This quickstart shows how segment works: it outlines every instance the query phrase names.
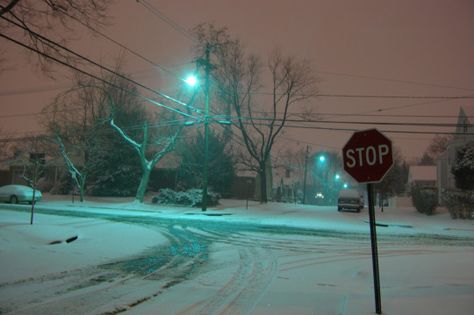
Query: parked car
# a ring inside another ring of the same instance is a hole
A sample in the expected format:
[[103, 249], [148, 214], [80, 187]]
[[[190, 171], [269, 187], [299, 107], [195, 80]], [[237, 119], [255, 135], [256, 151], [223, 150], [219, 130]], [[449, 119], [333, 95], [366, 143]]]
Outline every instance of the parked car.
[[[33, 201], [33, 189], [30, 187], [22, 185], [6, 185], [1, 187], [0, 188], [0, 200], [5, 202], [14, 203], [27, 202], [31, 204]], [[41, 191], [37, 190], [35, 192], [35, 202], [42, 200], [42, 195]]]
[[363, 196], [361, 193], [356, 190], [352, 189], [348, 189], [346, 190], [342, 190], [339, 192], [338, 203], [338, 211], [342, 211], [345, 210], [359, 212], [363, 209], [364, 205], [364, 201]]

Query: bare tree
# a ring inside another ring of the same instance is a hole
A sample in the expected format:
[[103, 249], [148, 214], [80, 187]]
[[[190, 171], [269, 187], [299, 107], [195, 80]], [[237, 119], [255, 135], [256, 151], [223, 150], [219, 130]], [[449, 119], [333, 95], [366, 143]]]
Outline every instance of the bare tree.
[[[240, 131], [246, 150], [254, 162], [253, 166], [260, 179], [261, 202], [267, 202], [267, 172], [273, 146], [286, 123], [290, 107], [295, 104], [313, 97], [317, 94], [315, 78], [307, 61], [298, 61], [293, 57], [284, 56], [277, 50], [270, 54], [267, 60], [266, 73], [261, 61], [257, 56], [246, 53], [240, 41], [231, 39], [226, 34], [225, 29], [217, 29], [211, 26], [206, 30], [216, 35], [200, 35], [201, 39], [213, 39], [217, 42], [204, 44], [212, 46], [216, 57], [213, 74], [223, 102], [231, 106], [236, 115], [236, 125]], [[269, 92], [261, 92], [265, 86], [262, 77], [267, 74]], [[202, 26], [198, 31], [206, 31]]]
[[384, 207], [384, 203], [390, 198], [401, 194], [406, 191], [406, 186], [408, 179], [408, 175], [409, 167], [403, 159], [400, 149], [395, 147], [393, 151], [393, 165], [389, 172], [384, 176], [383, 180], [375, 185], [375, 190], [380, 196], [380, 202], [381, 210], [383, 213]]
[[63, 46], [67, 41], [78, 38], [76, 27], [80, 24], [91, 30], [104, 26], [107, 20], [106, 11], [113, 0], [0, 0], [0, 28], [3, 34], [12, 37], [16, 40], [23, 42], [37, 51], [36, 56], [41, 70], [47, 73], [51, 71], [51, 62], [41, 54], [46, 54], [60, 59], [69, 63], [77, 61], [74, 57], [49, 40], [49, 38]]
[[[139, 160], [133, 155], [133, 151], [118, 138], [109, 123], [110, 113], [109, 99], [113, 99], [115, 106], [115, 119], [121, 126], [132, 126], [144, 121], [147, 114], [135, 87], [126, 80], [120, 77], [110, 75], [104, 77], [104, 81], [95, 80], [80, 76], [76, 77], [74, 86], [67, 91], [57, 96], [53, 103], [46, 107], [43, 111], [45, 119], [43, 123], [53, 136], [59, 146], [59, 151], [74, 182], [81, 194], [82, 200], [87, 184], [89, 193], [97, 195], [127, 195], [134, 192], [134, 183], [139, 183], [134, 173], [140, 170]], [[135, 127], [130, 132], [132, 136], [138, 135]], [[113, 86], [104, 82], [112, 82]], [[115, 71], [120, 71], [120, 65]]]
[[439, 156], [440, 155], [446, 151], [447, 149], [448, 144], [451, 139], [449, 136], [446, 136], [436, 135], [431, 141], [426, 151], [427, 154], [434, 160], [436, 160]]
[[[168, 135], [163, 135], [152, 141], [152, 144], [155, 148], [154, 152], [150, 153], [149, 150], [149, 144], [151, 141], [149, 135], [149, 126], [147, 122], [144, 122], [142, 130], [143, 132], [142, 140], [140, 142], [135, 140], [127, 134], [125, 130], [117, 125], [114, 120], [113, 115], [110, 120], [110, 124], [117, 132], [137, 153], [141, 163], [142, 174], [135, 198], [135, 202], [143, 203], [151, 172], [155, 166], [165, 155], [174, 150], [178, 138], [185, 125], [181, 124], [174, 132]], [[113, 100], [111, 101], [111, 106], [114, 107]]]
[[8, 156], [9, 152], [11, 137], [5, 135], [2, 128], [0, 128], [0, 161], [4, 159]]
[[58, 144], [60, 153], [65, 163], [69, 173], [70, 173], [74, 183], [79, 191], [80, 198], [80, 202], [84, 202], [85, 188], [87, 174], [86, 169], [79, 171], [74, 162], [70, 158], [68, 153], [67, 153], [59, 132], [56, 136], [56, 143]]
[[94, 142], [98, 135], [98, 129], [100, 129], [101, 121], [105, 122], [108, 115], [106, 108], [106, 104], [98, 88], [94, 86], [95, 82], [77, 75], [73, 88], [57, 95], [52, 103], [43, 109], [44, 118], [42, 123], [48, 131], [49, 130], [68, 171], [80, 195], [80, 201], [83, 202], [85, 193], [87, 174], [91, 167], [92, 161], [90, 157], [94, 154]]
[[34, 209], [36, 201], [38, 186], [39, 181], [43, 174], [45, 169], [45, 151], [47, 140], [44, 136], [33, 136], [27, 140], [22, 144], [28, 156], [24, 156], [21, 162], [23, 166], [23, 171], [22, 178], [33, 190], [31, 205], [30, 218], [30, 224], [33, 224], [34, 218]]
[[275, 157], [275, 161], [273, 164], [278, 167], [285, 169], [297, 174], [297, 178], [301, 180], [303, 179], [303, 175], [305, 166], [306, 156], [306, 148], [300, 148], [295, 151], [292, 148], [288, 148], [278, 153], [278, 157]]

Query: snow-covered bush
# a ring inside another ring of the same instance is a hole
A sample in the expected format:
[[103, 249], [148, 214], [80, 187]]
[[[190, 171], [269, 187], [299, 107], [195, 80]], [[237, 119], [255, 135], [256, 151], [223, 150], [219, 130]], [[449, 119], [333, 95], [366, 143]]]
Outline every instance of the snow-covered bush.
[[453, 219], [472, 219], [474, 211], [474, 195], [472, 192], [464, 191], [449, 191], [444, 195], [445, 203], [450, 214]]
[[[181, 191], [177, 192], [171, 189], [166, 188], [159, 190], [159, 194], [152, 198], [152, 203], [165, 204], [190, 205], [188, 206], [197, 207], [201, 206], [202, 196], [202, 189], [192, 189], [185, 191]], [[220, 195], [212, 192], [208, 192], [207, 198], [207, 202], [208, 206], [213, 206], [217, 205], [220, 197]]]
[[152, 203], [167, 204], [175, 204], [176, 202], [176, 192], [173, 190], [168, 188], [164, 188], [159, 190], [159, 194], [155, 196], [152, 197]]
[[423, 213], [427, 215], [432, 215], [437, 207], [437, 197], [436, 190], [432, 188], [422, 187], [418, 185], [411, 185], [411, 192], [412, 202], [414, 206], [418, 212]]
[[455, 178], [455, 183], [457, 188], [464, 190], [474, 190], [474, 141], [471, 141], [459, 149], [456, 155], [455, 161], [451, 171]]

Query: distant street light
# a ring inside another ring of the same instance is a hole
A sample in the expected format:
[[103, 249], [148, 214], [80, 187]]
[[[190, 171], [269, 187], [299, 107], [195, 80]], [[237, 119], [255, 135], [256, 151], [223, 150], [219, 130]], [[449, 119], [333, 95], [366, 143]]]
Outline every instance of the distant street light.
[[325, 162], [326, 158], [324, 155], [320, 155], [319, 157], [319, 161], [321, 162]]

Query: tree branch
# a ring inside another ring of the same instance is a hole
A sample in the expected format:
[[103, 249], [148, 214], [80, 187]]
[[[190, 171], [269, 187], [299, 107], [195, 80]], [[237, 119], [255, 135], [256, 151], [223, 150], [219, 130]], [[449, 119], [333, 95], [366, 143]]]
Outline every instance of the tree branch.
[[12, 0], [10, 3], [5, 6], [1, 6], [0, 4], [0, 16], [4, 15], [6, 13], [10, 12], [17, 4], [20, 0]]

